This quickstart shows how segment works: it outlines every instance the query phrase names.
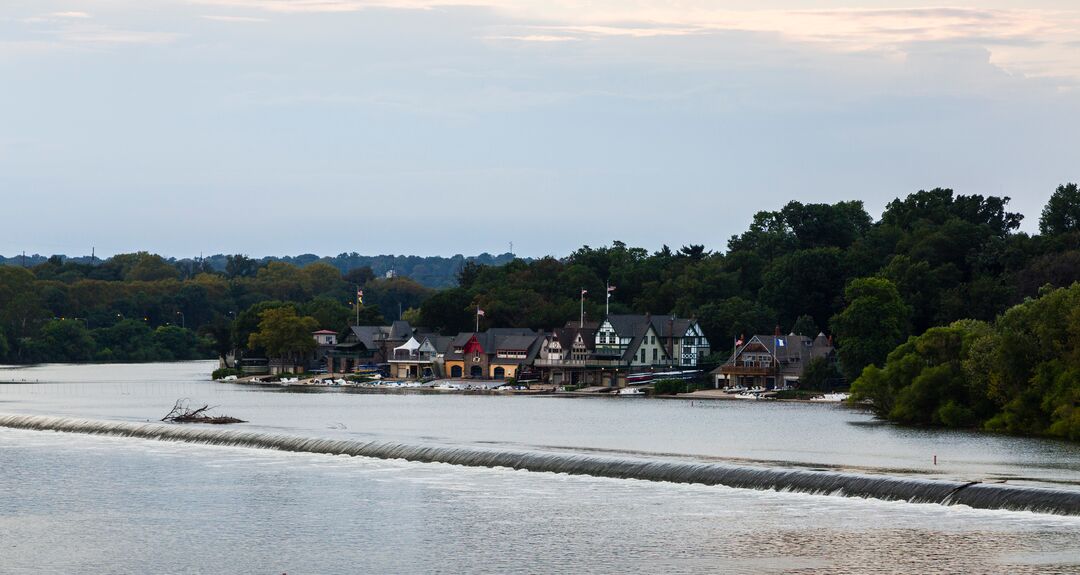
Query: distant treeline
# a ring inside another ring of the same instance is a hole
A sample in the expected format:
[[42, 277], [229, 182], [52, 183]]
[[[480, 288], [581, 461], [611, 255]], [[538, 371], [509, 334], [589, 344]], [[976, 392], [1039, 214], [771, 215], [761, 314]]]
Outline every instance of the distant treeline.
[[[611, 313], [675, 314], [697, 318], [721, 360], [738, 336], [782, 331], [814, 336], [820, 330], [836, 337], [843, 376], [854, 382], [871, 365], [890, 371], [889, 352], [937, 344], [918, 338], [932, 328], [970, 319], [1000, 328], [998, 317], [1026, 301], [1080, 281], [1080, 191], [1072, 183], [1053, 190], [1039, 218], [1039, 234], [1018, 232], [1023, 215], [1008, 211], [1008, 197], [957, 194], [947, 189], [920, 191], [890, 202], [879, 220], [871, 217], [859, 201], [818, 204], [791, 202], [777, 210], [757, 212], [747, 230], [730, 238], [723, 252], [696, 245], [650, 251], [618, 242], [599, 248], [585, 246], [564, 258], [516, 259], [497, 267], [482, 260], [461, 260], [450, 286], [436, 291], [407, 276], [405, 266], [395, 268], [400, 275], [392, 280], [348, 255], [330, 261], [266, 261], [231, 255], [212, 265], [210, 258], [187, 266], [147, 253], [118, 255], [94, 266], [54, 257], [29, 267], [0, 266], [0, 354], [9, 361], [146, 357], [123, 349], [102, 331], [121, 323], [139, 322], [154, 333], [162, 326], [193, 329], [218, 353], [245, 346], [268, 308], [293, 307], [299, 324], [337, 330], [355, 319], [355, 284], [364, 288], [361, 324], [400, 318], [447, 333], [473, 330], [477, 306], [485, 311], [480, 326], [551, 328], [578, 319], [581, 291], [586, 290], [585, 313], [593, 321], [603, 317], [607, 286], [612, 286]], [[884, 415], [902, 421], [975, 426], [1072, 436], [1046, 417], [1038, 424], [1009, 425], [996, 416], [1018, 397], [1034, 403], [1043, 392], [988, 394], [997, 411], [967, 403], [963, 396], [949, 396], [955, 407], [922, 402], [890, 403], [919, 373], [896, 369], [886, 374], [888, 393], [876, 384], [856, 383]], [[1075, 350], [1076, 340], [1020, 330], [1035, 340], [1056, 342], [1049, 353], [1065, 361]], [[89, 330], [94, 350], [76, 353], [60, 343], [75, 340], [78, 330]], [[1035, 376], [1019, 368], [1008, 380], [1013, 388], [1036, 385]], [[1005, 333], [995, 346], [1006, 357], [1016, 336]], [[1080, 396], [1075, 379], [1070, 381], [1056, 398]], [[915, 405], [916, 417], [906, 408], [895, 412], [889, 405]], [[161, 338], [147, 346], [167, 349]], [[58, 334], [58, 323], [71, 333]]]
[[[305, 254], [295, 256], [247, 258], [236, 268], [235, 255], [218, 254], [197, 258], [164, 258], [165, 262], [175, 267], [181, 279], [186, 279], [204, 271], [240, 275], [272, 262], [282, 262], [302, 267], [315, 263], [326, 263], [336, 268], [343, 274], [358, 268], [369, 268], [377, 277], [391, 274], [409, 277], [422, 285], [432, 288], [450, 287], [456, 283], [456, 276], [466, 262], [473, 262], [480, 265], [502, 265], [514, 259], [512, 254], [493, 255], [486, 253], [467, 257], [459, 254], [451, 257], [392, 255], [365, 256], [352, 252], [330, 257]], [[116, 275], [116, 267], [105, 267], [100, 270], [90, 269], [106, 264], [109, 260], [90, 256], [70, 257], [58, 255], [62, 262], [87, 266], [83, 277], [90, 279], [116, 280], [125, 279]], [[12, 265], [31, 268], [46, 263], [50, 257], [37, 254], [6, 257], [0, 255], [0, 265]]]

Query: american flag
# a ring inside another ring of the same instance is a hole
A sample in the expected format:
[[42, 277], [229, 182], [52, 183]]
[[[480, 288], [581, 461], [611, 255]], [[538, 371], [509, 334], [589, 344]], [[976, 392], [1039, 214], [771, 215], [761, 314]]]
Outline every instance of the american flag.
[[477, 308], [477, 315], [480, 316], [485, 316], [485, 313], [483, 309]]
[[582, 289], [581, 292], [581, 296], [583, 296], [587, 294], [588, 293], [586, 289]]
[[614, 286], [609, 285], [607, 288], [607, 292], [610, 292], [608, 293], [615, 291], [616, 287]]
[[363, 303], [363, 291], [359, 288], [357, 291], [357, 299], [359, 303]]

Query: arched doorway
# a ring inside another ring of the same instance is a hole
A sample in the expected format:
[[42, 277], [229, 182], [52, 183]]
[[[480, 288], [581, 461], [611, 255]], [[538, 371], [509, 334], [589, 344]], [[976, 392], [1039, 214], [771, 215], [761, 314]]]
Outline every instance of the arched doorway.
[[461, 378], [463, 373], [461, 365], [453, 365], [451, 368], [451, 377], [456, 378]]
[[500, 366], [494, 369], [493, 374], [494, 379], [505, 379], [505, 369]]
[[470, 377], [475, 378], [481, 378], [483, 374], [483, 371], [480, 365], [472, 365], [470, 369]]

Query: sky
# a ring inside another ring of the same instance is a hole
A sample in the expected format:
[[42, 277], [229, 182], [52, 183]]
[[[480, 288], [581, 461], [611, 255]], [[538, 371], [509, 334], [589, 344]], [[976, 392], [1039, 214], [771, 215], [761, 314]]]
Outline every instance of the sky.
[[0, 254], [110, 254], [146, 250], [177, 257], [217, 253], [334, 255], [339, 253], [445, 255], [513, 252], [523, 256], [566, 255], [582, 245], [600, 246], [616, 240], [650, 249], [694, 243], [723, 251], [729, 237], [746, 229], [754, 213], [788, 203], [861, 200], [876, 219], [888, 201], [922, 189], [949, 187], [960, 193], [1011, 196], [1011, 208], [1027, 215], [1023, 230], [1036, 231], [1039, 211], [1058, 184], [1080, 180], [1080, 8], [1076, 0], [957, 0], [941, 5], [899, 0], [591, 0], [4, 0], [0, 10]]

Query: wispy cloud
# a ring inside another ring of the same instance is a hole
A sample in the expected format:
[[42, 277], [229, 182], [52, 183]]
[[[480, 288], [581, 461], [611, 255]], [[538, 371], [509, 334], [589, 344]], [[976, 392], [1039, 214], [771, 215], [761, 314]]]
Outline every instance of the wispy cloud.
[[127, 30], [119, 30], [102, 27], [97, 29], [67, 30], [57, 32], [56, 36], [63, 41], [81, 44], [166, 44], [171, 43], [178, 39], [181, 35], [177, 33]]
[[82, 19], [86, 19], [91, 18], [90, 14], [80, 11], [63, 11], [59, 12], [54, 12], [49, 15], [51, 16], [61, 18]]
[[206, 20], [225, 22], [248, 23], [261, 23], [269, 21], [265, 18], [245, 16], [219, 15], [203, 15], [199, 17]]

